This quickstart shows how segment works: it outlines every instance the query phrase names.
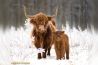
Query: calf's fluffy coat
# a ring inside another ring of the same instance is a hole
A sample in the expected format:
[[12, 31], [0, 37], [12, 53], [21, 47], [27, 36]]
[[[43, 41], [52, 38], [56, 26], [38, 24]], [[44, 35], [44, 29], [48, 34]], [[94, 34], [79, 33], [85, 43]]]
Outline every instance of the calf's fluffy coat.
[[67, 35], [63, 33], [65, 32], [63, 31], [56, 31], [56, 33], [55, 31], [53, 35], [54, 37], [54, 45], [56, 54], [57, 58], [56, 56], [57, 60], [60, 59], [65, 59], [65, 52], [66, 54], [66, 59], [69, 59], [69, 40]]

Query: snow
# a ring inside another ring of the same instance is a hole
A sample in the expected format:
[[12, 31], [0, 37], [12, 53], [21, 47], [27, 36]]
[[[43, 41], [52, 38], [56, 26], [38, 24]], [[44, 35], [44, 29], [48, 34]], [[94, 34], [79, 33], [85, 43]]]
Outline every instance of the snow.
[[[75, 29], [69, 29], [67, 25], [67, 28], [63, 28], [64, 31], [65, 29], [65, 33], [68, 34], [69, 38], [70, 48], [70, 59], [68, 60], [64, 59], [66, 60], [56, 60], [56, 57], [54, 47], [52, 47], [51, 52], [51, 56], [49, 56], [45, 59], [42, 59], [38, 60], [37, 57], [37, 53], [40, 52], [39, 50], [35, 48], [35, 46], [31, 42], [33, 38], [31, 40], [30, 35], [31, 29], [33, 28], [28, 22], [27, 24], [26, 22], [25, 27], [22, 27], [17, 30], [16, 31], [14, 27], [13, 27], [5, 32], [2, 32], [0, 29], [0, 65], [13, 65], [10, 63], [15, 62], [29, 62], [31, 63], [27, 65], [44, 65], [42, 64], [49, 65], [96, 65], [98, 64], [97, 59], [98, 61], [98, 46], [97, 48], [98, 42], [98, 34], [97, 34], [93, 32], [92, 33], [87, 30], [81, 31], [82, 30], [78, 31], [78, 30], [74, 28]], [[43, 48], [42, 50], [40, 49], [43, 53]]]

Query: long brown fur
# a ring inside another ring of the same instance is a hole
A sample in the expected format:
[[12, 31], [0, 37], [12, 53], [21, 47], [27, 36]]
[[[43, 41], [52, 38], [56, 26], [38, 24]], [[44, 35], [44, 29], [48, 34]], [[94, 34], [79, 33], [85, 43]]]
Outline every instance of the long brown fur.
[[57, 56], [57, 60], [60, 59], [65, 59], [65, 52], [66, 54], [66, 59], [69, 59], [69, 40], [67, 35], [63, 33], [65, 32], [63, 31], [56, 31], [54, 34], [54, 43], [56, 55]]
[[36, 48], [41, 48], [45, 49], [45, 52], [41, 53], [43, 54], [42, 56], [40, 52], [39, 54], [38, 52], [38, 59], [39, 59], [43, 58], [41, 57], [46, 58], [46, 52], [48, 56], [49, 54], [50, 56], [50, 50], [53, 43], [53, 32], [57, 31], [56, 30], [56, 28], [55, 19], [54, 21], [52, 17], [48, 17], [48, 16], [40, 12], [40, 13], [37, 14], [32, 16], [32, 17], [29, 18], [31, 19], [30, 22], [34, 27], [34, 29], [32, 31], [32, 36], [36, 37], [34, 39], [34, 44]]

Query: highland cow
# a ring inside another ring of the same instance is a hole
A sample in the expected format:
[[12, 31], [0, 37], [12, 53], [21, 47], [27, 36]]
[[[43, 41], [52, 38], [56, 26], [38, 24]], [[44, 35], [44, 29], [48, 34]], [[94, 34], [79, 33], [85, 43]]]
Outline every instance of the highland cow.
[[68, 37], [65, 33], [64, 35], [64, 31], [58, 31], [54, 32], [54, 36], [53, 34], [54, 38], [54, 45], [56, 54], [57, 58], [56, 56], [57, 60], [59, 59], [62, 60], [60, 59], [65, 59], [65, 52], [66, 54], [66, 59], [69, 59], [69, 42]]
[[46, 54], [47, 52], [47, 55], [50, 55], [50, 50], [53, 43], [53, 35], [52, 37], [54, 31], [55, 32], [56, 31], [56, 27], [54, 18], [50, 16], [48, 16], [40, 12], [40, 13], [37, 14], [29, 17], [30, 21], [30, 22], [34, 27], [32, 32], [32, 36], [36, 37], [34, 39], [34, 44], [37, 49], [43, 48], [45, 51], [45, 52], [39, 53], [38, 54], [38, 59], [39, 59], [43, 58], [41, 57], [46, 58]]

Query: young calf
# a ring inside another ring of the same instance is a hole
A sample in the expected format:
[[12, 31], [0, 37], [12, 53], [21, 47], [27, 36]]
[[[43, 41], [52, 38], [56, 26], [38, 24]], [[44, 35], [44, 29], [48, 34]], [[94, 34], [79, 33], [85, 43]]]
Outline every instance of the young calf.
[[60, 59], [65, 59], [65, 52], [66, 54], [66, 59], [69, 59], [69, 40], [67, 35], [63, 33], [65, 32], [63, 31], [58, 31], [54, 32], [54, 37], [53, 35], [54, 39], [54, 45], [56, 54], [57, 58], [56, 56], [57, 60], [59, 59], [62, 60]]

